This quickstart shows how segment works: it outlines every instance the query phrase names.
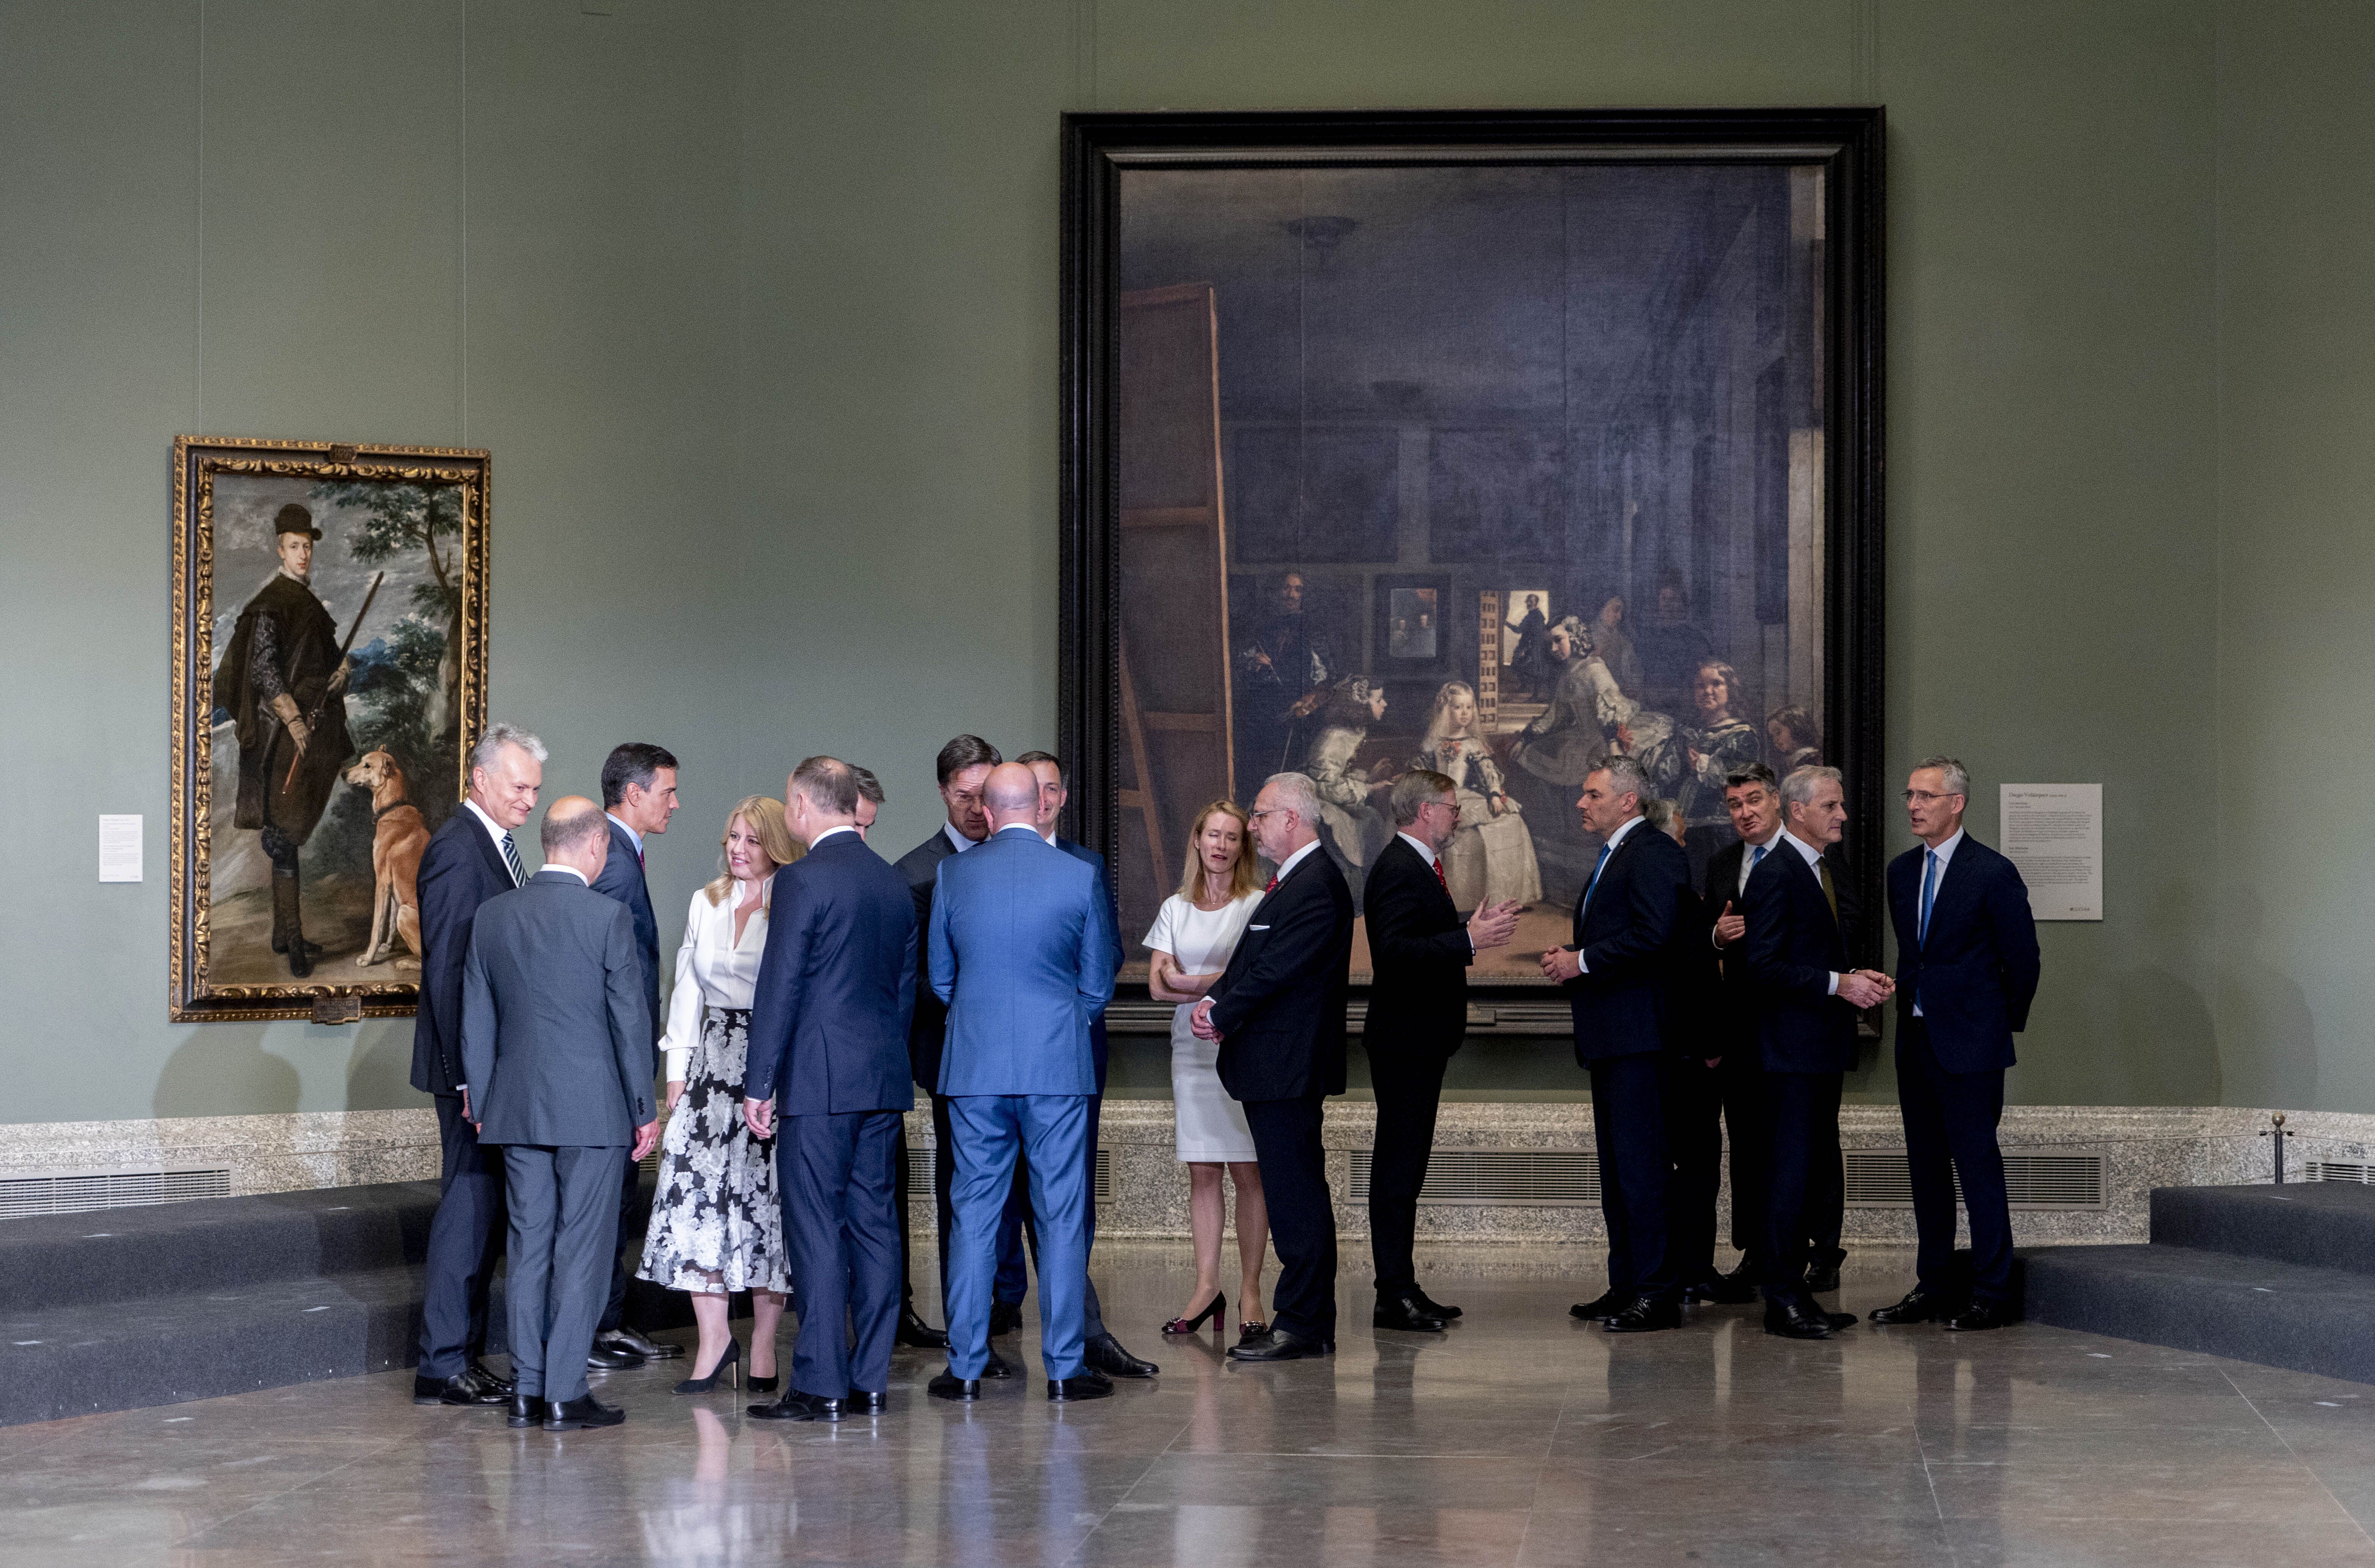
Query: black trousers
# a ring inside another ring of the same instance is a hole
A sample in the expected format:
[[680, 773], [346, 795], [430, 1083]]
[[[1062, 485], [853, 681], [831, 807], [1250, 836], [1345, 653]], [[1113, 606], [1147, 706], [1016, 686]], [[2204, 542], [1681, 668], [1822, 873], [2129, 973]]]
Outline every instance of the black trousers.
[[[936, 1147], [932, 1161], [939, 1257], [939, 1288], [937, 1294], [942, 1323], [946, 1323], [946, 1299], [953, 1217], [951, 1185], [954, 1172], [953, 1138], [947, 1102], [938, 1092], [929, 1094]], [[911, 1311], [914, 1306], [911, 1246], [908, 1226], [910, 1195], [909, 1151], [903, 1117], [898, 1134], [895, 1173], [896, 1210], [898, 1216], [903, 1304]]]
[[1326, 1177], [1321, 1133], [1323, 1096], [1314, 1095], [1297, 1099], [1243, 1102], [1243, 1108], [1254, 1140], [1268, 1207], [1273, 1244], [1282, 1265], [1273, 1294], [1270, 1326], [1306, 1338], [1333, 1343], [1336, 1326], [1337, 1236], [1330, 1193]]
[[1843, 1074], [1769, 1072], [1766, 1074], [1771, 1112], [1771, 1141], [1764, 1245], [1759, 1249], [1767, 1300], [1803, 1293], [1811, 1247], [1808, 1232], [1830, 1221], [1814, 1207], [1843, 1200], [1843, 1166], [1838, 1138], [1838, 1118]]
[[1714, 1074], [1728, 1150], [1731, 1184], [1730, 1244], [1736, 1251], [1754, 1256], [1760, 1248], [1765, 1220], [1766, 1173], [1771, 1161], [1768, 1091], [1756, 1044], [1753, 1038], [1737, 1045], [1719, 1059]]
[[1667, 1052], [1647, 1052], [1589, 1062], [1603, 1208], [1610, 1236], [1609, 1272], [1611, 1289], [1622, 1298], [1648, 1297], [1661, 1302], [1678, 1299], [1680, 1289], [1668, 1240], [1672, 1165], [1666, 1117], [1667, 1081], [1674, 1064]]
[[434, 1095], [441, 1136], [441, 1192], [426, 1245], [422, 1320], [417, 1373], [440, 1379], [459, 1374], [483, 1349], [487, 1334], [490, 1283], [502, 1255], [506, 1226], [505, 1179], [501, 1149], [479, 1144], [476, 1129], [464, 1118], [461, 1095]]
[[1702, 1056], [1678, 1056], [1670, 1067], [1664, 1104], [1671, 1161], [1668, 1248], [1676, 1281], [1688, 1286], [1714, 1278], [1717, 1212], [1724, 1158], [1724, 1106], [1720, 1068], [1710, 1068]]
[[1953, 1074], [1939, 1064], [1921, 1019], [1906, 1019], [1898, 1033], [1896, 1058], [1919, 1242], [1917, 1270], [1921, 1288], [1952, 1295], [1960, 1288], [1952, 1272], [1957, 1225], [1955, 1182], [1959, 1179], [1972, 1241], [1971, 1295], [1983, 1302], [2004, 1303], [2011, 1299], [2012, 1237], [2006, 1190], [1997, 1133], [2004, 1096], [2003, 1069]]
[[1377, 1113], [1368, 1199], [1376, 1291], [1380, 1299], [1396, 1297], [1416, 1285], [1413, 1252], [1417, 1201], [1429, 1162], [1448, 1054], [1422, 1046], [1370, 1054]]

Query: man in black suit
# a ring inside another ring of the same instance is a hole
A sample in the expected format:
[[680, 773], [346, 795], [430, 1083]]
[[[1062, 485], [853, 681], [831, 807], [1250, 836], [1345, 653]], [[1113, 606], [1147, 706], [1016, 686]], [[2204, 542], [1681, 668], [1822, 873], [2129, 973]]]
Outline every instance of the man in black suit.
[[[2015, 1062], [2012, 1035], [2022, 1031], [2040, 977], [2041, 959], [2025, 884], [2012, 861], [1963, 831], [1970, 781], [1964, 765], [1951, 757], [1933, 755], [1912, 771], [1905, 794], [1910, 824], [1922, 847], [1899, 855], [1887, 868], [1887, 888], [1898, 950], [1896, 1067], [1919, 1239], [1916, 1288], [1901, 1302], [1871, 1314], [1875, 1323], [1900, 1324], [1943, 1318], [1950, 1330], [2000, 1327], [2018, 1316], [2011, 1276], [2012, 1241], [2006, 1189], [1996, 1134], [2003, 1108], [2004, 1070]], [[1953, 1276], [1957, 1177], [1972, 1238], [1972, 1266], [1967, 1289]]]
[[1819, 1170], [1826, 1173], [1840, 1165], [1837, 1119], [1843, 1074], [1856, 1062], [1858, 1011], [1885, 999], [1893, 984], [1884, 974], [1849, 966], [1858, 940], [1857, 910], [1845, 881], [1836, 878], [1823, 853], [1839, 841], [1847, 817], [1840, 774], [1831, 767], [1798, 768], [1783, 781], [1784, 830], [1747, 881], [1743, 900], [1744, 967], [1758, 1007], [1758, 1043], [1767, 1087], [1771, 1130], [1763, 1264], [1766, 1331], [1794, 1338], [1820, 1338], [1856, 1321], [1851, 1315], [1826, 1313], [1814, 1300], [1807, 1276], [1807, 1205]]
[[1323, 1100], [1345, 1090], [1347, 975], [1353, 914], [1352, 895], [1334, 862], [1319, 846], [1319, 802], [1310, 779], [1302, 773], [1278, 773], [1263, 784], [1249, 819], [1259, 850], [1278, 868], [1220, 979], [1190, 1015], [1197, 1037], [1220, 1043], [1216, 1068], [1223, 1088], [1242, 1104], [1255, 1144], [1281, 1268], [1268, 1333], [1230, 1349], [1232, 1360], [1268, 1362], [1323, 1355], [1335, 1350], [1337, 1236], [1322, 1144]]
[[1577, 803], [1585, 831], [1604, 842], [1577, 905], [1571, 945], [1544, 951], [1542, 973], [1569, 992], [1577, 1061], [1590, 1073], [1595, 1134], [1610, 1244], [1608, 1290], [1596, 1301], [1573, 1306], [1571, 1314], [1618, 1333], [1656, 1331], [1679, 1326], [1681, 1293], [1667, 1238], [1671, 1165], [1664, 1105], [1678, 1040], [1674, 991], [1681, 965], [1679, 945], [1694, 938], [1688, 857], [1680, 843], [1647, 825], [1641, 803], [1653, 795], [1646, 774], [1635, 759], [1618, 755], [1587, 774]]
[[1364, 906], [1374, 974], [1365, 1037], [1377, 1106], [1368, 1202], [1376, 1289], [1374, 1326], [1420, 1332], [1440, 1331], [1461, 1309], [1436, 1303], [1416, 1283], [1413, 1252], [1417, 1198], [1426, 1173], [1445, 1069], [1465, 1037], [1465, 971], [1479, 952], [1502, 946], [1513, 936], [1520, 908], [1515, 902], [1481, 906], [1463, 923], [1451, 899], [1438, 857], [1459, 825], [1456, 783], [1442, 772], [1416, 769], [1395, 781], [1389, 801], [1398, 833], [1380, 852], [1365, 881]]
[[534, 811], [547, 749], [535, 736], [507, 724], [490, 725], [473, 749], [467, 795], [431, 838], [419, 861], [417, 882], [423, 956], [410, 1082], [433, 1097], [441, 1133], [441, 1192], [426, 1246], [422, 1321], [414, 1396], [415, 1404], [490, 1405], [506, 1402], [513, 1385], [477, 1360], [486, 1340], [489, 1291], [504, 1222], [502, 1167], [499, 1151], [479, 1145], [462, 1055], [463, 976], [475, 916], [486, 901], [527, 880], [511, 833]]
[[515, 1382], [507, 1423], [557, 1432], [618, 1425], [625, 1413], [593, 1398], [585, 1376], [609, 1260], [615, 1256], [619, 1169], [648, 1154], [659, 1134], [632, 920], [620, 904], [591, 890], [609, 850], [604, 821], [593, 801], [573, 796], [549, 808], [540, 833], [545, 867], [525, 885], [487, 901], [474, 923], [465, 975], [461, 1050], [469, 1081], [479, 1089], [478, 1133], [484, 1142], [502, 1147], [509, 1218], [507, 1304]]
[[[909, 887], [919, 932], [928, 930], [939, 863], [987, 841], [990, 828], [981, 795], [988, 773], [1004, 760], [998, 749], [977, 736], [959, 735], [944, 745], [935, 760], [938, 784], [947, 815], [941, 827], [894, 863]], [[936, 1146], [933, 1166], [940, 1298], [944, 1321], [952, 1226], [953, 1133], [945, 1099], [938, 1091], [948, 1011], [918, 969], [908, 1045], [913, 1080], [931, 1093]], [[915, 1309], [911, 1256], [902, 1223], [903, 1309], [898, 1342], [919, 1348], [946, 1348], [945, 1332], [929, 1328]], [[898, 1156], [898, 1199], [903, 1219], [908, 1203], [908, 1157], [903, 1131]], [[1004, 1362], [993, 1349], [985, 1375], [1000, 1378], [1009, 1374]]]
[[800, 1320], [790, 1380], [781, 1399], [749, 1409], [757, 1420], [826, 1421], [883, 1410], [899, 1308], [899, 1217], [894, 1205], [898, 1123], [915, 1102], [906, 1049], [914, 996], [916, 929], [906, 883], [859, 836], [856, 824], [860, 796], [854, 770], [833, 758], [804, 760], [786, 783], [786, 826], [809, 852], [774, 877], [767, 937], [754, 994], [743, 1097], [745, 1119], [756, 1138], [771, 1136], [778, 1099], [784, 1116], [777, 1154], [786, 1240], [800, 1298]]
[[[662, 1065], [658, 1043], [662, 1031], [656, 924], [645, 876], [645, 838], [664, 833], [678, 805], [676, 758], [663, 748], [643, 742], [616, 746], [606, 760], [600, 777], [609, 848], [593, 890], [623, 904], [631, 915], [650, 1029], [652, 1075], [656, 1079]], [[648, 1217], [648, 1206], [640, 1192], [640, 1167], [631, 1161], [623, 1173], [619, 1213], [620, 1254], [614, 1260], [609, 1295], [595, 1340], [593, 1364], [601, 1367], [632, 1367], [648, 1360], [681, 1357], [684, 1347], [670, 1341], [656, 1340], [629, 1326], [624, 1318], [631, 1267], [628, 1256], [638, 1221]]]

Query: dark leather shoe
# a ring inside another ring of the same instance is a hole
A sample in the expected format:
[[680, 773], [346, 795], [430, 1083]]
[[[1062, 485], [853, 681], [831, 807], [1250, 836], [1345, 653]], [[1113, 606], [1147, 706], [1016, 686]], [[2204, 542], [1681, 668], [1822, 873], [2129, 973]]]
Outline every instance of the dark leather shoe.
[[1753, 1280], [1740, 1279], [1736, 1274], [1716, 1276], [1695, 1283], [1685, 1289], [1685, 1299], [1726, 1305], [1749, 1304], [1758, 1298], [1758, 1288]]
[[542, 1430], [555, 1432], [615, 1426], [623, 1423], [627, 1416], [622, 1409], [602, 1405], [589, 1393], [577, 1398], [548, 1404]]
[[990, 1313], [988, 1333], [994, 1338], [1016, 1332], [1023, 1320], [1020, 1303], [994, 1302]]
[[1807, 1272], [1807, 1290], [1818, 1292], [1835, 1291], [1840, 1288], [1840, 1267], [1846, 1255], [1842, 1250], [1837, 1256], [1810, 1260]]
[[1114, 1393], [1113, 1384], [1106, 1378], [1084, 1375], [1071, 1378], [1047, 1380], [1047, 1397], [1050, 1402], [1072, 1402], [1107, 1397]]
[[1817, 1309], [1817, 1313], [1830, 1328], [1836, 1331], [1853, 1326], [1861, 1321], [1853, 1313], [1835, 1313]]
[[475, 1379], [481, 1386], [497, 1390], [507, 1398], [514, 1391], [514, 1378], [496, 1372], [480, 1361], [472, 1360], [467, 1368], [466, 1374]]
[[1958, 1303], [1948, 1301], [1938, 1294], [1918, 1287], [1895, 1304], [1876, 1309], [1868, 1315], [1870, 1322], [1882, 1325], [1908, 1325], [1944, 1319], [1956, 1312]]
[[847, 1415], [870, 1415], [883, 1413], [887, 1408], [887, 1394], [882, 1392], [870, 1392], [853, 1388], [843, 1401], [844, 1413]]
[[1006, 1379], [1013, 1376], [1011, 1368], [994, 1349], [987, 1350], [982, 1376], [993, 1379]]
[[931, 1327], [923, 1321], [918, 1314], [911, 1307], [904, 1308], [894, 1338], [897, 1344], [904, 1347], [933, 1350], [946, 1350], [947, 1337], [944, 1331]]
[[1281, 1328], [1273, 1328], [1260, 1338], [1234, 1346], [1226, 1352], [1228, 1359], [1240, 1362], [1274, 1362], [1324, 1356], [1335, 1349], [1333, 1342], [1303, 1336]]
[[421, 1406], [501, 1406], [510, 1402], [510, 1390], [493, 1388], [483, 1384], [467, 1371], [443, 1379], [416, 1375], [412, 1402]]
[[971, 1379], [960, 1378], [951, 1371], [945, 1370], [931, 1379], [928, 1385], [928, 1394], [931, 1397], [947, 1400], [972, 1401], [981, 1397], [981, 1381], [977, 1378]]
[[1423, 1289], [1414, 1287], [1410, 1293], [1410, 1298], [1427, 1315], [1449, 1321], [1461, 1318], [1463, 1310], [1458, 1306], [1442, 1303], [1432, 1299]]
[[1632, 1298], [1612, 1289], [1589, 1303], [1570, 1305], [1570, 1315], [1588, 1322], [1603, 1322], [1622, 1312], [1632, 1303]]
[[644, 1358], [630, 1350], [601, 1343], [598, 1339], [589, 1350], [586, 1363], [589, 1370], [629, 1370], [647, 1364]]
[[1796, 1339], [1828, 1339], [1832, 1335], [1825, 1314], [1804, 1296], [1788, 1296], [1767, 1301], [1763, 1326], [1767, 1334]]
[[1397, 1296], [1377, 1299], [1373, 1314], [1373, 1326], [1382, 1329], [1421, 1333], [1440, 1333], [1447, 1327], [1447, 1320], [1428, 1313], [1420, 1307], [1412, 1291]]
[[1679, 1304], [1672, 1302], [1660, 1302], [1647, 1295], [1637, 1299], [1621, 1312], [1603, 1322], [1604, 1330], [1611, 1333], [1637, 1333], [1676, 1328], [1682, 1325], [1682, 1315]]
[[637, 1330], [623, 1326], [597, 1335], [597, 1344], [608, 1344], [641, 1356], [649, 1361], [678, 1359], [685, 1355], [685, 1348], [674, 1342], [655, 1340]]
[[2018, 1312], [2010, 1303], [1975, 1301], [1944, 1320], [1944, 1328], [1959, 1331], [1993, 1329], [2009, 1326], [2018, 1321]]
[[545, 1400], [539, 1396], [514, 1394], [508, 1400], [507, 1426], [517, 1430], [539, 1426], [545, 1421], [547, 1409]]
[[1136, 1379], [1152, 1378], [1159, 1373], [1159, 1365], [1132, 1356], [1109, 1331], [1090, 1339], [1084, 1345], [1084, 1360], [1089, 1367], [1112, 1377]]
[[752, 1419], [774, 1421], [838, 1421], [845, 1416], [844, 1399], [808, 1394], [795, 1389], [788, 1391], [779, 1399], [771, 1403], [750, 1405], [747, 1412]]

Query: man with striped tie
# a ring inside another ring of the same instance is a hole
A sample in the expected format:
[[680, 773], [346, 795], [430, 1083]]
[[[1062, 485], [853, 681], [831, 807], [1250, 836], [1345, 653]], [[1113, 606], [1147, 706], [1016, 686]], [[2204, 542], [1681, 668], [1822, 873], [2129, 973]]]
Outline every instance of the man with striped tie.
[[[2040, 977], [2040, 954], [2024, 881], [2010, 859], [1964, 832], [1968, 772], [1953, 757], [1932, 756], [1913, 770], [1903, 796], [1919, 845], [1890, 863], [1886, 883], [1898, 949], [1896, 1062], [1919, 1238], [1917, 1286], [1902, 1302], [1870, 1314], [1873, 1323], [1900, 1324], [1943, 1319], [1949, 1329], [2000, 1327], [2018, 1315], [2011, 1280], [2012, 1237], [1997, 1128], [2003, 1106], [2004, 1070], [2015, 1063], [2013, 1035], [2022, 1031]], [[1959, 1177], [1972, 1243], [1970, 1277], [1955, 1277], [1956, 1179]]]
[[426, 1246], [423, 1315], [414, 1396], [416, 1404], [500, 1405], [508, 1402], [513, 1387], [478, 1360], [485, 1340], [489, 1287], [505, 1229], [504, 1174], [500, 1153], [478, 1140], [461, 1046], [465, 963], [478, 911], [489, 899], [526, 883], [528, 876], [511, 835], [530, 816], [538, 800], [547, 749], [537, 737], [506, 724], [490, 725], [472, 752], [467, 795], [434, 833], [419, 864], [418, 892], [423, 957], [410, 1082], [433, 1097], [441, 1132], [441, 1195]]

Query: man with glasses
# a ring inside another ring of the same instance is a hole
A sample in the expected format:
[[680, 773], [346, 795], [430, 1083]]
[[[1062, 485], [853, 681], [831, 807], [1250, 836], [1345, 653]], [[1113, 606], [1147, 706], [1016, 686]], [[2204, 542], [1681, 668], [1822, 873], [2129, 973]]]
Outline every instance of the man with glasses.
[[1479, 952], [1502, 946], [1513, 936], [1521, 907], [1516, 902], [1481, 905], [1463, 922], [1447, 890], [1439, 855], [1459, 825], [1455, 783], [1444, 773], [1416, 769], [1395, 781], [1388, 799], [1398, 833], [1380, 852], [1366, 878], [1364, 908], [1374, 977], [1365, 1038], [1377, 1108], [1368, 1205], [1376, 1285], [1375, 1327], [1421, 1332], [1440, 1331], [1461, 1309], [1434, 1302], [1416, 1283], [1413, 1256], [1415, 1211], [1429, 1157], [1446, 1067], [1463, 1041], [1466, 1018], [1465, 971]]
[[[2015, 1061], [2012, 1035], [2022, 1031], [2040, 977], [2040, 954], [2024, 881], [2010, 859], [1965, 833], [1968, 771], [1953, 757], [1932, 756], [1915, 767], [1903, 796], [1918, 846], [1890, 862], [1886, 883], [1897, 945], [1896, 1063], [1918, 1232], [1917, 1287], [1900, 1302], [1869, 1315], [1875, 1324], [1906, 1324], [1937, 1320], [1956, 1330], [1992, 1329], [2015, 1320], [2008, 1203], [1996, 1133], [2003, 1099], [2003, 1072]], [[1969, 1279], [1955, 1273], [1956, 1179], [1960, 1181], [1972, 1242]]]

